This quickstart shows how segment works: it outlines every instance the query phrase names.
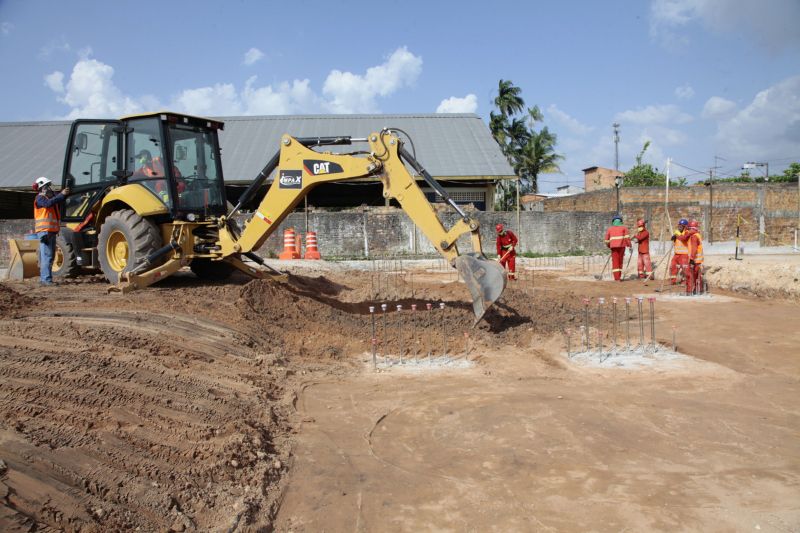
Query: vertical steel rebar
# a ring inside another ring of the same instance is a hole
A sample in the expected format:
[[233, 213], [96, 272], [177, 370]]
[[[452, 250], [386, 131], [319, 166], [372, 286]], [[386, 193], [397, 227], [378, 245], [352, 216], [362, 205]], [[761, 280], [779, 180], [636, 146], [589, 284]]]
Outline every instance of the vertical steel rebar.
[[441, 311], [441, 328], [443, 347], [443, 353], [442, 355], [445, 360], [447, 360], [447, 341], [445, 329], [445, 303], [440, 301], [439, 307]]
[[625, 298], [626, 306], [626, 351], [630, 351], [630, 306], [631, 300], [630, 296]]
[[384, 359], [385, 364], [387, 360], [387, 341], [386, 318], [386, 314], [387, 304], [381, 304], [382, 316], [383, 328], [382, 326], [381, 349], [382, 355]]
[[375, 306], [369, 306], [369, 310], [371, 318], [371, 337], [372, 351], [373, 369], [376, 370], [377, 368], [376, 345], [377, 343], [376, 333], [375, 314]]
[[651, 335], [651, 341], [652, 347], [654, 354], [657, 350], [656, 346], [655, 328], [654, 305], [656, 298], [654, 297], [650, 297], [648, 298], [650, 309]]
[[469, 333], [465, 331], [464, 334], [465, 345], [464, 350], [464, 357], [465, 361], [468, 360], [469, 348]]
[[411, 304], [412, 314], [412, 334], [414, 349], [414, 360], [416, 364], [418, 357], [418, 344], [416, 322], [416, 316], [417, 304]]
[[605, 302], [605, 298], [599, 296], [598, 300], [597, 313], [598, 345], [597, 344], [598, 355], [599, 353], [602, 361], [603, 348], [602, 337], [602, 307]]
[[586, 335], [585, 338], [585, 347], [587, 354], [590, 350], [589, 329], [589, 308], [590, 302], [589, 298], [583, 298], [584, 310], [584, 326]]
[[431, 331], [432, 323], [432, 303], [426, 303], [426, 307], [428, 311], [428, 336], [430, 340], [428, 354], [429, 365], [433, 365], [432, 364], [433, 340], [434, 336]]
[[639, 348], [644, 350], [644, 334], [643, 311], [643, 297], [637, 297], [638, 308], [639, 328]]
[[[581, 327], [580, 325], [580, 331], [581, 337], [580, 342], [582, 343], [584, 342], [584, 338], [588, 338], [588, 333], [585, 328], [586, 327], [582, 325]], [[587, 345], [588, 344], [588, 340], [586, 340]]]
[[617, 315], [617, 297], [613, 297], [612, 301], [613, 313], [613, 331], [612, 350], [615, 354], [617, 349], [617, 326], [618, 322]]
[[398, 304], [396, 307], [397, 311], [397, 335], [399, 347], [399, 361], [402, 366], [403, 363], [403, 355], [405, 348], [404, 342], [403, 327], [402, 305]]

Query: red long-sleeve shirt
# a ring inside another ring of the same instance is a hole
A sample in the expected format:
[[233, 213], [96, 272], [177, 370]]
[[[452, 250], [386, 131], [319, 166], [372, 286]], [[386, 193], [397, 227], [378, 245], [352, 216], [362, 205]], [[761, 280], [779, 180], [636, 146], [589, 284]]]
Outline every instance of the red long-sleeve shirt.
[[[496, 244], [497, 248], [497, 254], [501, 257], [512, 247], [516, 248], [518, 240], [515, 234], [510, 230], [505, 230], [504, 234], [501, 234], [497, 236]], [[513, 251], [510, 255], [515, 255], [515, 251]]]
[[638, 248], [637, 249], [639, 254], [649, 254], [649, 233], [645, 228], [634, 236], [638, 244]]
[[622, 248], [631, 247], [630, 237], [628, 228], [624, 226], [612, 226], [607, 229], [604, 240], [607, 246], [612, 249], [617, 248]]

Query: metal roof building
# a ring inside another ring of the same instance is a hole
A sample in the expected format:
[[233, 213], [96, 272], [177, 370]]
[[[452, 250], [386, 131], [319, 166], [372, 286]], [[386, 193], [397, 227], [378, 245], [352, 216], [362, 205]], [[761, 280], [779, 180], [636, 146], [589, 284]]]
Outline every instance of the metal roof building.
[[[494, 181], [501, 179], [516, 179], [515, 174], [482, 119], [476, 114], [405, 114], [401, 115], [302, 115], [217, 117], [226, 124], [220, 136], [225, 181], [233, 195], [255, 177], [274, 153], [279, 150], [281, 135], [288, 133], [296, 137], [339, 136], [364, 137], [385, 127], [403, 130], [412, 139], [417, 158], [434, 177], [441, 180], [457, 201], [472, 201], [482, 208], [490, 207]], [[17, 204], [26, 206], [33, 200], [11, 201], [11, 190], [28, 191], [36, 176], [47, 176], [60, 184], [70, 121], [0, 123], [0, 192], [0, 210], [7, 211]], [[314, 201], [322, 198], [347, 204], [374, 203], [372, 196], [379, 195], [379, 188], [365, 186], [360, 193], [352, 187], [348, 188], [346, 200], [342, 195], [331, 194], [335, 185], [327, 185], [323, 191], [313, 191], [309, 201], [315, 205], [325, 205]], [[359, 147], [355, 146], [325, 146], [324, 150], [348, 152]], [[9, 218], [7, 214], [0, 213], [0, 218]]]

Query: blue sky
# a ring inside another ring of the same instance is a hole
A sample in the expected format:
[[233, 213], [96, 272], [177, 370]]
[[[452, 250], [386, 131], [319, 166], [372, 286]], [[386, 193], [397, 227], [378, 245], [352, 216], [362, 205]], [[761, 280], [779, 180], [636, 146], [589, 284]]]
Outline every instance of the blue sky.
[[720, 174], [738, 173], [744, 161], [766, 161], [775, 173], [800, 157], [800, 0], [696, 0], [517, 2], [428, 2], [376, 3], [340, 1], [268, 2], [139, 1], [135, 2], [0, 0], [0, 69], [4, 74], [0, 92], [0, 121], [48, 120], [65, 118], [114, 117], [127, 113], [166, 108], [203, 115], [262, 114], [476, 112], [487, 121], [500, 78], [521, 86], [527, 106], [538, 105], [544, 112], [546, 125], [559, 135], [558, 151], [565, 156], [561, 173], [540, 176], [540, 188], [546, 192], [566, 183], [582, 184], [582, 167], [615, 165], [611, 123], [620, 122], [620, 169], [627, 170], [646, 139], [653, 143], [644, 160], [662, 169], [667, 156], [691, 170], [675, 165], [671, 172], [697, 181], [719, 155]]

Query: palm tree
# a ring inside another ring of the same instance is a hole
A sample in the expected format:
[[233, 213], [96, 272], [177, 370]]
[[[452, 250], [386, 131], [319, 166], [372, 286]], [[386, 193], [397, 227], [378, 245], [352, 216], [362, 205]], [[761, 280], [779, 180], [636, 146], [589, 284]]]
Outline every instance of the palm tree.
[[525, 183], [525, 188], [532, 192], [538, 192], [538, 187], [537, 181], [539, 173], [560, 172], [559, 161], [563, 160], [563, 156], [554, 152], [557, 136], [549, 131], [547, 127], [543, 127], [541, 131], [532, 133], [528, 141], [520, 150], [514, 163], [514, 170]]
[[524, 102], [521, 96], [521, 89], [513, 85], [513, 82], [500, 79], [498, 87], [498, 95], [493, 102], [503, 116], [509, 117], [523, 110], [524, 106]]

